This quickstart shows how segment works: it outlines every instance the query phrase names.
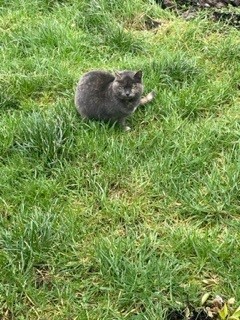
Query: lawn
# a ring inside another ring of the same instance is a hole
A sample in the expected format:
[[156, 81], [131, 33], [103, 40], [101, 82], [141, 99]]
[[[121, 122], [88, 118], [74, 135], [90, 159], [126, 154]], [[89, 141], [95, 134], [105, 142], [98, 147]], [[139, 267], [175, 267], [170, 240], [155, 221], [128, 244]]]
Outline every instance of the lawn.
[[[49, 319], [111, 320], [115, 319], [148, 320], [163, 319], [167, 309], [184, 306], [188, 300], [196, 304], [204, 293], [219, 294], [228, 298], [235, 297], [238, 305], [240, 301], [240, 185], [240, 93], [240, 42], [239, 31], [232, 27], [210, 21], [201, 13], [193, 20], [186, 21], [151, 1], [103, 0], [0, 0], [0, 7], [0, 249], [0, 318], [4, 320]], [[99, 122], [84, 123], [76, 112], [73, 100], [76, 84], [82, 74], [92, 69], [117, 70], [142, 70], [144, 74], [145, 93], [155, 90], [157, 99], [140, 109], [129, 119], [132, 129], [129, 133]], [[157, 29], [148, 28], [149, 19], [157, 20], [161, 23]]]

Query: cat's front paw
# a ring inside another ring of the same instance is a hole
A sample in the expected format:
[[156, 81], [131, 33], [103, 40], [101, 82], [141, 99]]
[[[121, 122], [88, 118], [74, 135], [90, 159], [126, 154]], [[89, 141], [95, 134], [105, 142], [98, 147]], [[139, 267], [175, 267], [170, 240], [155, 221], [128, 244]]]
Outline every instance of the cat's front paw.
[[147, 96], [147, 98], [149, 102], [153, 100], [156, 96], [156, 92], [155, 91], [151, 91]]
[[125, 130], [126, 132], [131, 130], [131, 127], [127, 126], [125, 126], [124, 128], [124, 132]]

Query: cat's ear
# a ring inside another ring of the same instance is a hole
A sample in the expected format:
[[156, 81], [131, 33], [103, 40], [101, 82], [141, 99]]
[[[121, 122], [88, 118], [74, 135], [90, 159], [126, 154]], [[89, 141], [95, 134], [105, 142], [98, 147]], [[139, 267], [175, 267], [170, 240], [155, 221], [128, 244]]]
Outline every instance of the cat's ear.
[[115, 79], [117, 80], [121, 80], [122, 79], [122, 75], [118, 72], [115, 72]]
[[140, 70], [136, 72], [134, 76], [134, 78], [137, 82], [141, 82], [142, 78], [142, 71]]

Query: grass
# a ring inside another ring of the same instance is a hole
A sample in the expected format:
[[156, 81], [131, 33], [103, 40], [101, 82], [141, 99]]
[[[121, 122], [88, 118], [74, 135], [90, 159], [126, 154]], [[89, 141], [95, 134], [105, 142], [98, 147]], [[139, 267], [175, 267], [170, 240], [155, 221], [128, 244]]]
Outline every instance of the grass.
[[[240, 164], [239, 133], [239, 80], [240, 76], [239, 61], [240, 45], [238, 32], [233, 28], [212, 22], [200, 15], [193, 21], [184, 21], [149, 1], [114, 1], [98, 0], [92, 1], [11, 0], [1, 1], [0, 80], [0, 213], [0, 319], [25, 319], [163, 319], [168, 307], [179, 307], [189, 299], [192, 303], [198, 302], [201, 295], [207, 291], [240, 300], [239, 279], [240, 220], [239, 181]], [[80, 76], [90, 69], [121, 70], [125, 69], [144, 70], [145, 93], [155, 88], [157, 96], [154, 102], [136, 112], [130, 120], [133, 130], [127, 133], [97, 122], [83, 123], [75, 111], [73, 100], [75, 86]], [[158, 31], [146, 29], [145, 22], [146, 16], [161, 20], [161, 25]]]

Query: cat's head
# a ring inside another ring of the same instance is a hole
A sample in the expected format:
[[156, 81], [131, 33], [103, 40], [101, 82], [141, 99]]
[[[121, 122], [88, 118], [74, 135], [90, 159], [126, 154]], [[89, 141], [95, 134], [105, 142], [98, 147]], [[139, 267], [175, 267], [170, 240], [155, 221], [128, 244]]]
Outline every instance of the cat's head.
[[123, 71], [121, 72], [116, 72], [115, 74], [115, 78], [113, 82], [113, 91], [114, 93], [119, 99], [124, 100], [132, 100], [137, 99], [141, 97], [143, 91], [142, 76], [142, 71], [132, 72], [134, 71]]

